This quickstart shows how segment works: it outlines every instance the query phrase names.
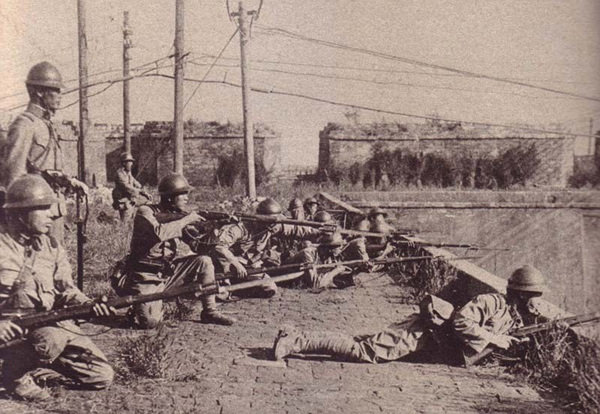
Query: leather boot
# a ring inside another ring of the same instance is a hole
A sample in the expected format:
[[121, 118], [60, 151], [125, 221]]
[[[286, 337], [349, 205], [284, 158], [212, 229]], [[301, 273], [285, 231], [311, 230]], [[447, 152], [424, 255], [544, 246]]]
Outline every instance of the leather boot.
[[225, 326], [233, 325], [237, 320], [222, 313], [217, 310], [216, 299], [216, 295], [208, 295], [201, 298], [203, 309], [201, 313], [201, 322], [208, 324], [227, 325]]
[[348, 361], [356, 361], [360, 360], [360, 352], [356, 342], [353, 338], [345, 335], [326, 332], [299, 332], [292, 328], [286, 327], [281, 329], [275, 341], [273, 350], [274, 358], [278, 360], [295, 353], [310, 354], [319, 354], [332, 355], [334, 359]]

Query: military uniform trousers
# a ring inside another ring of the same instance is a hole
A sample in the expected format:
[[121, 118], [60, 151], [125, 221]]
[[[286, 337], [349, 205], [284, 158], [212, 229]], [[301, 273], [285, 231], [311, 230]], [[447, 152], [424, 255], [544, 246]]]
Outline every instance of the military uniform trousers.
[[[124, 295], [137, 295], [161, 292], [173, 287], [178, 287], [194, 283], [199, 283], [203, 286], [215, 283], [214, 272], [214, 267], [210, 258], [206, 256], [190, 255], [173, 260], [171, 268], [166, 271], [164, 277], [156, 273], [135, 270], [127, 274], [122, 293]], [[164, 313], [162, 300], [133, 305], [133, 309], [138, 322], [143, 328], [153, 328], [162, 321]], [[214, 295], [209, 295], [201, 298], [205, 310], [209, 311], [217, 309]]]
[[80, 389], [97, 390], [106, 388], [112, 383], [114, 372], [103, 352], [71, 321], [63, 321], [54, 325], [37, 329], [29, 333], [25, 342], [6, 349], [2, 351], [3, 366], [2, 372], [4, 385], [8, 391], [12, 391], [29, 374], [38, 382], [42, 382], [49, 377], [57, 379], [64, 385]]

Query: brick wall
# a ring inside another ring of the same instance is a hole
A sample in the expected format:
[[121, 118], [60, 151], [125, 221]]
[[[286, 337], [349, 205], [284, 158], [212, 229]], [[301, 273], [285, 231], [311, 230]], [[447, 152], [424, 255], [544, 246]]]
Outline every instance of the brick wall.
[[343, 125], [330, 123], [320, 133], [319, 156], [319, 170], [341, 168], [347, 168], [356, 162], [365, 162], [370, 158], [376, 144], [390, 150], [401, 148], [414, 153], [437, 153], [441, 155], [468, 154], [475, 158], [486, 154], [495, 156], [514, 146], [535, 144], [541, 163], [533, 180], [536, 185], [565, 187], [573, 171], [574, 161], [574, 138], [554, 135], [509, 132], [505, 130], [489, 128], [465, 128], [460, 125], [448, 125], [414, 124], [410, 125], [396, 124]]
[[[105, 138], [103, 132], [90, 127], [86, 138], [85, 155], [86, 183], [91, 186], [104, 185], [106, 181], [105, 148]], [[57, 127], [60, 138], [60, 143], [64, 157], [64, 171], [69, 175], [74, 176], [78, 176], [78, 140], [79, 134], [77, 126], [73, 123], [65, 123]]]
[[[244, 162], [244, 144], [241, 124], [221, 124], [213, 122], [186, 125], [184, 140], [184, 174], [190, 181], [192, 185], [213, 185], [219, 156], [224, 154], [231, 155], [235, 153], [239, 154], [240, 162]], [[162, 176], [173, 170], [173, 145], [171, 135], [171, 123], [146, 123], [145, 128], [137, 135], [132, 137], [132, 152], [137, 161], [137, 177], [143, 183], [155, 185]], [[254, 140], [255, 144], [255, 160], [261, 160], [269, 172], [279, 169], [280, 148], [279, 137], [275, 132], [264, 126], [258, 124], [255, 128]], [[107, 165], [109, 169], [116, 163], [118, 167], [118, 155], [122, 150], [122, 137], [107, 139]], [[109, 171], [109, 177], [113, 177], [114, 173]]]

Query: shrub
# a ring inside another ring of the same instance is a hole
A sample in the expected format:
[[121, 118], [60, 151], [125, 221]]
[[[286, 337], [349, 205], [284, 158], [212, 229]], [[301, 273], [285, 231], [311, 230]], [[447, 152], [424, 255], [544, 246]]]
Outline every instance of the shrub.
[[566, 406], [574, 412], [589, 413], [600, 413], [600, 345], [596, 339], [586, 338], [581, 336], [577, 337], [569, 330], [561, 327], [555, 327], [550, 330], [533, 335], [530, 341], [519, 350], [524, 354], [523, 360], [511, 368], [512, 372], [522, 375], [545, 391], [559, 396]]

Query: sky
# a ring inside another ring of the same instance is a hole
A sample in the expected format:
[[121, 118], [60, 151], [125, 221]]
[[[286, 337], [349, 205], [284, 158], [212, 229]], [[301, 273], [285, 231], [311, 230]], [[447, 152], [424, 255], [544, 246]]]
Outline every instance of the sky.
[[[476, 122], [537, 125], [549, 130], [560, 126], [583, 135], [600, 129], [600, 3], [596, 0], [438, 0], [370, 0], [264, 0], [258, 19], [253, 23], [250, 46], [251, 86], [272, 93], [252, 93], [251, 104], [254, 121], [268, 124], [282, 135], [284, 164], [316, 165], [318, 154], [318, 135], [328, 122], [350, 122], [348, 107], [276, 94], [280, 91], [387, 111]], [[76, 87], [78, 74], [77, 1], [5, 0], [0, 1], [0, 41], [2, 48], [0, 63], [0, 123], [5, 124], [20, 112], [27, 99], [23, 82], [31, 65], [46, 59], [58, 66], [69, 88]], [[241, 89], [218, 82], [240, 83], [239, 42], [235, 22], [229, 19], [226, 0], [185, 1], [185, 48], [188, 53], [185, 77], [216, 82], [200, 84], [186, 81], [184, 117], [205, 121], [242, 121]], [[118, 79], [122, 76], [122, 33], [123, 11], [128, 9], [133, 32], [132, 69], [154, 61], [155, 69], [147, 74], [173, 74], [172, 59], [175, 19], [175, 0], [87, 0], [88, 59], [90, 82]], [[154, 76], [131, 80], [131, 122], [173, 119], [173, 80]], [[108, 83], [90, 88], [90, 119], [97, 123], [122, 123], [122, 85], [117, 82], [104, 91]], [[420, 122], [424, 120], [366, 110], [357, 110], [358, 122]], [[441, 70], [440, 66], [567, 92], [563, 94]], [[77, 104], [59, 111], [58, 119], [78, 120]], [[577, 139], [576, 154], [588, 153], [589, 138]], [[63, 96], [64, 107], [77, 99], [77, 92]], [[245, 0], [247, 9], [258, 9], [259, 0]], [[320, 41], [350, 46], [353, 50], [329, 47]], [[279, 28], [317, 41], [286, 36]], [[238, 2], [230, 1], [230, 11], [237, 9]], [[388, 56], [363, 53], [359, 51], [371, 51]]]

